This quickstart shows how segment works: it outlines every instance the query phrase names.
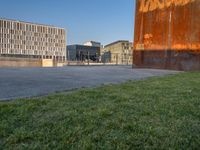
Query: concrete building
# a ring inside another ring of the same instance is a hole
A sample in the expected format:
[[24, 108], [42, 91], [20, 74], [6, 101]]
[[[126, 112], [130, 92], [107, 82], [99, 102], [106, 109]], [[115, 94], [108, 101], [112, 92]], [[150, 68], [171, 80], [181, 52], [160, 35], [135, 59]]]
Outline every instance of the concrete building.
[[125, 40], [120, 40], [115, 42], [114, 42], [105, 46], [104, 47], [101, 53], [102, 53], [102, 62], [109, 62], [110, 60], [110, 63], [123, 64], [132, 64], [133, 45], [133, 43]]
[[82, 45], [88, 46], [101, 47], [101, 43], [99, 42], [92, 41], [88, 41], [86, 42]]
[[67, 60], [70, 61], [86, 61], [88, 60], [93, 61], [97, 61], [95, 62], [99, 61], [100, 51], [100, 47], [93, 46], [79, 45], [71, 45], [67, 46]]
[[200, 0], [149, 0], [136, 0], [135, 26], [134, 45], [134, 64], [139, 67], [160, 68], [164, 69], [187, 70], [200, 70]]
[[47, 59], [51, 59], [57, 61], [65, 61], [66, 59], [66, 34], [65, 29], [52, 26], [32, 23], [13, 20], [4, 19], [0, 19], [0, 57], [9, 57], [20, 58]]

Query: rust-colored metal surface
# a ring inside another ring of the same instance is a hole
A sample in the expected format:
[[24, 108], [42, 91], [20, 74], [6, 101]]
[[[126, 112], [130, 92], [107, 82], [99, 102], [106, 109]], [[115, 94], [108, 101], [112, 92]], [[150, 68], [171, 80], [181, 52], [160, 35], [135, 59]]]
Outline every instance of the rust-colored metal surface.
[[200, 70], [200, 0], [136, 0], [135, 32], [134, 41], [134, 64], [139, 67], [163, 68], [164, 69], [189, 70]]

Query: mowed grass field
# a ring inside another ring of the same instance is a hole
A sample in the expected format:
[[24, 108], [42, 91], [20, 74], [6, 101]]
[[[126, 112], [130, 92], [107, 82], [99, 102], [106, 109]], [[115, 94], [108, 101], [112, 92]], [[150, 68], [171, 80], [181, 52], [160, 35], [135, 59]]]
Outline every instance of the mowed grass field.
[[0, 102], [0, 149], [67, 149], [106, 149], [104, 150], [114, 149], [200, 149], [200, 73], [196, 73], [182, 73], [171, 76], [155, 78], [150, 78], [146, 80], [138, 81], [130, 81], [126, 83], [118, 85], [109, 85], [91, 89], [84, 89], [69, 93], [64, 93], [52, 95], [45, 97], [29, 99], [25, 99], [8, 102]]

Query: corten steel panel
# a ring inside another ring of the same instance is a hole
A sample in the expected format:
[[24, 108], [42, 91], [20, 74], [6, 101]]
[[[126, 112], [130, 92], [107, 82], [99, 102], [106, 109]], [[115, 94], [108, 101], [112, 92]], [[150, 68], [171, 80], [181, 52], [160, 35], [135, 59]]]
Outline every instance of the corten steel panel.
[[162, 68], [167, 69], [190, 70], [200, 70], [200, 0], [136, 0], [135, 30], [134, 41], [134, 63], [136, 66], [143, 67]]

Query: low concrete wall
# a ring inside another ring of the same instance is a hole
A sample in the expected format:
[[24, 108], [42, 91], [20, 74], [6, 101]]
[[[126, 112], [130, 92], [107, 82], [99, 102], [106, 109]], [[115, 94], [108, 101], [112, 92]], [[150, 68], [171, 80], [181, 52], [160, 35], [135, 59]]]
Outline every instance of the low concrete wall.
[[42, 61], [40, 59], [24, 58], [20, 58], [4, 57], [0, 57], [0, 67], [42, 67]]
[[26, 58], [22, 58], [6, 57], [0, 57], [0, 67], [62, 67], [67, 63], [65, 62], [60, 62], [54, 61], [51, 59], [42, 59]]
[[51, 59], [43, 59], [41, 60], [42, 62], [42, 67], [53, 67], [54, 65], [53, 60]]

